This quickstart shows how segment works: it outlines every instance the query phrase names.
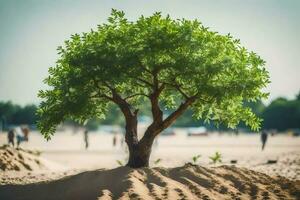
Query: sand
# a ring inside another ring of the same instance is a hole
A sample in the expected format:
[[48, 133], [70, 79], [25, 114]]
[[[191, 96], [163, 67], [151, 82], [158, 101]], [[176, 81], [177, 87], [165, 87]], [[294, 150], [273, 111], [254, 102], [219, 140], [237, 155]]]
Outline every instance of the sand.
[[41, 157], [40, 156], [40, 152], [38, 151], [27, 150], [20, 148], [16, 149], [12, 147], [6, 146], [8, 145], [4, 145], [0, 147], [0, 172], [7, 171], [22, 171], [22, 172], [26, 171], [47, 170], [53, 170], [64, 169], [60, 165], [50, 161]]
[[[300, 138], [295, 138], [288, 136], [275, 136], [270, 138], [265, 151], [260, 150], [259, 136], [253, 135], [230, 136], [226, 135], [213, 135], [208, 137], [192, 138], [185, 137], [181, 135], [172, 137], [159, 137], [158, 145], [154, 146], [151, 158], [151, 168], [145, 168], [136, 170], [125, 167], [118, 167], [116, 160], [120, 160], [124, 163], [127, 156], [120, 144], [116, 147], [111, 146], [111, 135], [91, 134], [91, 147], [88, 151], [83, 148], [82, 135], [75, 135], [67, 133], [62, 133], [55, 136], [52, 141], [45, 143], [44, 139], [38, 134], [31, 134], [30, 142], [22, 144], [22, 149], [0, 148], [0, 199], [104, 199], [300, 199]], [[208, 157], [217, 151], [221, 152], [223, 162], [218, 165], [210, 164]], [[193, 155], [202, 154], [196, 165], [186, 164], [191, 161]], [[5, 134], [0, 134], [0, 144], [5, 144]], [[230, 160], [237, 160], [237, 164], [231, 165]], [[153, 163], [158, 158], [162, 160], [157, 164]], [[268, 160], [277, 162], [269, 165]]]
[[239, 168], [232, 166], [221, 166], [208, 168], [188, 164], [181, 167], [173, 168], [149, 168], [133, 169], [126, 167], [121, 167], [109, 170], [100, 170], [88, 171], [65, 177], [59, 180], [22, 185], [8, 185], [0, 186], [0, 199], [4, 199], [8, 200], [12, 199], [16, 200], [21, 199], [51, 199], [55, 200], [64, 199], [73, 199], [71, 200], [82, 199], [88, 200], [97, 199], [295, 199], [300, 198], [300, 181], [293, 181], [280, 177], [271, 177], [267, 175], [244, 168]]
[[254, 165], [250, 165], [244, 164], [243, 167], [249, 168], [253, 170], [257, 171], [273, 176], [283, 176], [291, 180], [299, 180], [300, 182], [300, 153], [298, 152], [289, 152], [291, 153], [286, 153], [282, 154], [276, 161], [278, 162], [272, 164], [268, 163], [263, 163]]
[[[261, 144], [259, 134], [250, 134], [237, 136], [226, 134], [221, 135], [217, 134], [212, 134], [206, 137], [188, 137], [179, 131], [177, 136], [162, 136], [158, 138], [158, 142], [154, 144], [150, 160], [151, 166], [159, 166], [168, 167], [181, 166], [191, 161], [192, 157], [200, 154], [201, 156], [197, 164], [206, 166], [211, 161], [207, 158], [217, 151], [222, 154], [223, 164], [228, 164], [232, 160], [237, 160], [239, 165], [251, 168], [258, 165], [263, 165], [268, 160], [280, 160], [282, 155], [300, 153], [300, 137], [293, 137], [286, 135], [277, 135], [269, 138], [265, 150], [261, 152]], [[85, 169], [114, 168], [118, 166], [116, 160], [126, 161], [127, 156], [124, 150], [125, 145], [121, 146], [120, 143], [121, 135], [118, 136], [117, 146], [113, 147], [112, 144], [113, 135], [100, 132], [91, 132], [89, 136], [90, 142], [89, 150], [85, 150], [84, 146], [83, 133], [79, 132], [76, 134], [67, 131], [65, 132], [57, 132], [48, 143], [40, 134], [34, 131], [30, 135], [29, 142], [20, 144], [22, 148], [27, 149], [37, 150], [41, 151], [43, 157], [69, 167], [79, 169]], [[0, 145], [6, 144], [7, 138], [6, 134], [0, 134]], [[154, 165], [154, 161], [161, 158], [161, 162], [157, 165]]]

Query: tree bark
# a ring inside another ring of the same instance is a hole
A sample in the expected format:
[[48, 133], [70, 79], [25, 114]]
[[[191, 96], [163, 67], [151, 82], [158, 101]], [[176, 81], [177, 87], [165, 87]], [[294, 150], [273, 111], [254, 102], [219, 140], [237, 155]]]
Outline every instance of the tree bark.
[[128, 166], [132, 168], [148, 167], [149, 166], [149, 162], [151, 151], [153, 140], [152, 138], [148, 138], [146, 142], [139, 142], [137, 136], [137, 118], [138, 117], [134, 116], [128, 121], [127, 119], [126, 124], [126, 130], [125, 139], [128, 146], [129, 153], [129, 157], [127, 165]]
[[151, 151], [151, 146], [153, 145], [147, 146], [146, 146], [139, 144], [135, 144], [137, 145], [129, 145], [129, 157], [127, 165], [128, 166], [132, 168], [149, 167], [149, 162]]

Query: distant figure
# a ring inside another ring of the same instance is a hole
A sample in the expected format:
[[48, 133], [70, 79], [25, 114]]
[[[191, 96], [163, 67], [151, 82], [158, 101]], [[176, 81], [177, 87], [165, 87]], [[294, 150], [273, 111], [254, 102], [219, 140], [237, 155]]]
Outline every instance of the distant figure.
[[89, 145], [89, 139], [88, 134], [88, 130], [85, 130], [84, 133], [84, 139], [85, 145], [85, 149], [88, 149]]
[[237, 137], [239, 135], [239, 131], [236, 127], [236, 129], [234, 129], [234, 133]]
[[124, 143], [124, 137], [121, 137], [121, 142], [120, 140], [121, 144], [121, 147], [123, 147]]
[[267, 132], [263, 130], [261, 134], [262, 149], [263, 150], [264, 150], [266, 142], [267, 142], [268, 136]]
[[29, 128], [25, 126], [21, 128], [22, 133], [23, 131], [24, 141], [28, 142], [29, 140]]
[[154, 141], [154, 147], [157, 148], [158, 146], [158, 139], [157, 137]]
[[271, 133], [271, 136], [275, 136], [275, 132], [273, 130]]
[[117, 143], [117, 138], [116, 134], [114, 134], [113, 141], [113, 147], [115, 147]]
[[12, 144], [13, 148], [14, 146], [14, 141], [15, 133], [13, 129], [10, 129], [8, 132], [8, 145]]
[[20, 146], [21, 142], [26, 141], [28, 141], [28, 138], [29, 130], [24, 132], [22, 128], [18, 127], [14, 130], [16, 130], [17, 146], [17, 148]]

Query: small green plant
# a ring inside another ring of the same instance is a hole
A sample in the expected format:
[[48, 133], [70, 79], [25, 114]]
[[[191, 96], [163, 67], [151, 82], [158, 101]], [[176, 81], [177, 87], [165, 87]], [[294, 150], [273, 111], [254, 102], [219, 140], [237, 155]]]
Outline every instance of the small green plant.
[[213, 155], [214, 156], [209, 157], [213, 164], [215, 164], [219, 162], [220, 163], [222, 163], [222, 157], [221, 153], [217, 152]]
[[196, 164], [198, 160], [201, 156], [202, 155], [195, 155], [197, 156], [193, 156], [192, 159], [192, 163], [195, 164]]
[[161, 159], [159, 158], [153, 162], [155, 163], [153, 164], [158, 165], [161, 161]]
[[116, 160], [116, 161], [120, 166], [124, 166], [123, 162], [119, 160]]

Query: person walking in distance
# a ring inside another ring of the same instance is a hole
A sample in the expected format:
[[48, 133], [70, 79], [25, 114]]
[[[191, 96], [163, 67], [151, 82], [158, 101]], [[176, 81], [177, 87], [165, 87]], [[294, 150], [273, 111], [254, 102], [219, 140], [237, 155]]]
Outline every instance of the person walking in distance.
[[85, 130], [84, 133], [84, 139], [85, 145], [85, 149], [88, 149], [89, 145], [89, 139], [88, 134], [88, 130]]
[[7, 134], [8, 138], [8, 145], [12, 144], [13, 148], [14, 146], [14, 141], [15, 133], [13, 129], [10, 129], [8, 132], [8, 136]]
[[261, 134], [262, 149], [262, 152], [264, 150], [268, 137], [268, 135], [266, 131], [264, 129]]
[[29, 140], [29, 128], [27, 126], [23, 126], [22, 128], [21, 126], [21, 130], [22, 132], [24, 137], [24, 141], [28, 142]]
[[113, 146], [114, 148], [117, 144], [117, 137], [116, 133], [114, 133], [113, 140]]

